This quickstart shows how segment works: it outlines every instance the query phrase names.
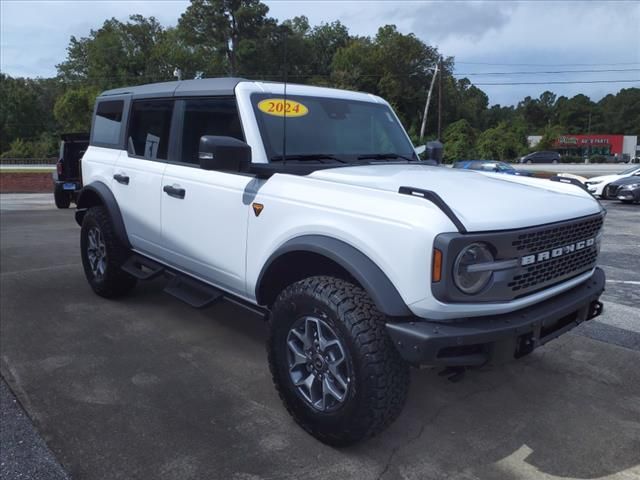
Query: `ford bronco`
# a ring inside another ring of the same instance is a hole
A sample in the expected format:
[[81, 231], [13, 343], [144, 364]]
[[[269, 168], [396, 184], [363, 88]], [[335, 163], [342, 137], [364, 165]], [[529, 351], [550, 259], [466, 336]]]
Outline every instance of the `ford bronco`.
[[82, 160], [83, 187], [77, 202], [76, 220], [81, 227], [81, 257], [87, 280], [97, 295], [113, 299], [130, 291], [138, 280], [167, 276], [165, 291], [198, 308], [225, 298], [264, 314], [269, 321], [268, 359], [273, 381], [286, 408], [301, 427], [328, 445], [347, 445], [369, 437], [386, 428], [400, 413], [408, 393], [410, 366], [429, 365], [452, 369], [472, 368], [520, 357], [602, 312], [599, 300], [606, 279], [596, 266], [604, 214], [599, 202], [575, 186], [533, 178], [431, 166], [421, 160], [393, 110], [385, 100], [370, 94], [307, 86], [222, 78], [162, 83], [105, 91], [96, 101], [89, 146]]

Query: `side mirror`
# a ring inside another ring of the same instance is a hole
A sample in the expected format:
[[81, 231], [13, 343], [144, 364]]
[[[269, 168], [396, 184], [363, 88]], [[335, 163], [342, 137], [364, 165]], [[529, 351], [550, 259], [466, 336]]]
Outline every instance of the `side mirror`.
[[242, 141], [232, 137], [207, 135], [200, 138], [198, 155], [201, 169], [208, 170], [246, 171], [251, 161], [251, 147]]
[[426, 148], [426, 145], [422, 145], [415, 147], [415, 151], [417, 155], [421, 155], [425, 152]]
[[440, 141], [437, 140], [426, 143], [426, 156], [427, 156], [426, 160], [436, 164], [441, 164], [442, 162], [444, 150], [444, 145]]

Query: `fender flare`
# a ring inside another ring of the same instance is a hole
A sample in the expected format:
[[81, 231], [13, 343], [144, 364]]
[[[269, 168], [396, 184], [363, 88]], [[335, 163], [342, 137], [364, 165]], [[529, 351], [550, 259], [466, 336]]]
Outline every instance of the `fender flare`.
[[114, 229], [116, 236], [127, 248], [131, 248], [122, 215], [116, 199], [109, 187], [104, 183], [100, 181], [94, 181], [88, 185], [84, 186], [79, 195], [76, 203], [77, 207], [75, 215], [76, 222], [81, 226], [84, 217], [88, 208], [94, 206], [101, 205], [105, 207], [109, 213]]
[[340, 240], [322, 235], [304, 235], [287, 241], [270, 256], [262, 269], [257, 279], [255, 292], [258, 303], [262, 305], [260, 289], [264, 278], [273, 262], [283, 255], [292, 252], [308, 252], [321, 255], [331, 260], [346, 270], [354, 279], [358, 281], [374, 302], [379, 310], [387, 316], [398, 317], [412, 316], [412, 314], [396, 288], [386, 275], [370, 258], [354, 247]]

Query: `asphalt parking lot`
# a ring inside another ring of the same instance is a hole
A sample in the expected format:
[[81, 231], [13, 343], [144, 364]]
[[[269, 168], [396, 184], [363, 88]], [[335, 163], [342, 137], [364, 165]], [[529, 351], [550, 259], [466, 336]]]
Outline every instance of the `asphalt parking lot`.
[[[85, 280], [79, 258], [79, 231], [72, 212], [6, 202], [0, 214], [0, 372], [46, 443], [32, 452], [38, 459], [51, 453], [72, 479], [231, 479], [238, 480], [351, 478], [356, 479], [471, 479], [640, 478], [640, 206], [608, 202], [601, 262], [608, 277], [604, 315], [541, 348], [529, 356], [508, 365], [469, 372], [461, 382], [451, 383], [432, 370], [414, 370], [409, 402], [399, 420], [374, 440], [340, 451], [321, 444], [298, 428], [286, 413], [270, 382], [265, 353], [266, 328], [260, 319], [231, 304], [223, 303], [198, 311], [162, 293], [163, 280], [140, 284], [132, 295], [115, 302], [94, 296]], [[7, 451], [20, 451], [20, 445], [8, 444], [20, 436], [3, 432], [2, 463], [7, 463]], [[43, 460], [39, 473], [29, 478], [61, 478], [51, 462]], [[10, 468], [3, 465], [2, 478], [13, 478]]]

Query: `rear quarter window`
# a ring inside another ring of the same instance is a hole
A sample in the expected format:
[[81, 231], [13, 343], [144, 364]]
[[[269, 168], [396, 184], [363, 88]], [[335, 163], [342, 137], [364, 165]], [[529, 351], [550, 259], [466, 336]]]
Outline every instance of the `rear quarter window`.
[[100, 146], [120, 147], [120, 143], [122, 122], [124, 104], [124, 100], [115, 100], [111, 101], [100, 101], [97, 106], [92, 131], [92, 139], [91, 143]]

